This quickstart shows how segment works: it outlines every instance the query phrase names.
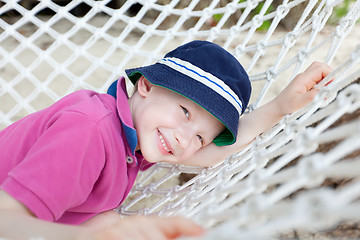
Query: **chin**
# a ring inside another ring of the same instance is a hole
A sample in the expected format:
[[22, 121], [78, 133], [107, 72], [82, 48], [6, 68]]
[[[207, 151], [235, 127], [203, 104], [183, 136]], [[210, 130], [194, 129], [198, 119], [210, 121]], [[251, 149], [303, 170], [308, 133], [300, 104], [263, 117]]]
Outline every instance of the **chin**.
[[[143, 157], [145, 158], [147, 162], [154, 163], [162, 162], [164, 163], [168, 163], [177, 164], [177, 162], [171, 161], [167, 159], [162, 158], [161, 156], [157, 157], [153, 157], [157, 155], [155, 154], [147, 154], [143, 153]], [[148, 156], [150, 157], [147, 157]]]
[[150, 158], [146, 158], [144, 155], [145, 160], [150, 163], [156, 163], [161, 162], [161, 161]]
[[157, 155], [150, 151], [151, 152], [149, 152], [145, 150], [141, 150], [141, 152], [146, 161], [150, 163], [155, 163], [160, 162], [159, 159], [160, 158], [155, 157], [153, 157]]

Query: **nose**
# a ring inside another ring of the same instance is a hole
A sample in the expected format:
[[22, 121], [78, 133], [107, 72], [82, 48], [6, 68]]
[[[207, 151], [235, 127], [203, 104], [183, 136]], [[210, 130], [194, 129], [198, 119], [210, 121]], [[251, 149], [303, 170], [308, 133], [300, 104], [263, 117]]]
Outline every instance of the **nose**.
[[185, 149], [189, 147], [193, 142], [194, 137], [196, 137], [195, 131], [187, 124], [179, 124], [177, 128], [175, 133], [175, 137], [177, 142], [180, 146], [181, 148]]

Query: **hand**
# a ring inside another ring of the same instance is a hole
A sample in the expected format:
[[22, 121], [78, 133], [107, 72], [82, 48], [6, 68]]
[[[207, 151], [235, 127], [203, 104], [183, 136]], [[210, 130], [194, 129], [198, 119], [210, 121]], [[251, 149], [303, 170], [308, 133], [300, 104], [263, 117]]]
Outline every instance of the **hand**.
[[29, 239], [40, 235], [42, 239], [64, 240], [129, 240], [143, 240], [154, 239], [158, 240], [165, 239], [173, 239], [182, 236], [196, 236], [203, 233], [203, 229], [191, 221], [180, 217], [172, 217], [168, 218], [137, 216], [122, 218], [114, 211], [110, 211], [99, 214], [80, 226], [69, 225], [50, 222], [38, 219], [21, 203], [2, 190], [0, 190], [0, 238], [13, 239]]
[[318, 83], [328, 75], [332, 70], [330, 66], [324, 63], [314, 62], [302, 73], [298, 74], [293, 80], [278, 96], [275, 100], [280, 108], [282, 115], [290, 114], [296, 111], [305, 106], [312, 101], [319, 90], [316, 86], [317, 82]]
[[96, 217], [85, 224], [84, 225], [86, 229], [85, 234], [82, 235], [81, 240], [87, 240], [91, 239], [98, 240], [129, 240], [127, 239], [136, 240], [140, 239], [143, 240], [150, 240], [152, 239], [157, 240], [174, 239], [181, 236], [197, 236], [203, 233], [203, 229], [191, 221], [181, 217], [172, 217], [164, 218], [153, 216], [134, 216], [123, 218], [116, 214], [112, 210], [112, 213], [107, 212], [101, 216]]

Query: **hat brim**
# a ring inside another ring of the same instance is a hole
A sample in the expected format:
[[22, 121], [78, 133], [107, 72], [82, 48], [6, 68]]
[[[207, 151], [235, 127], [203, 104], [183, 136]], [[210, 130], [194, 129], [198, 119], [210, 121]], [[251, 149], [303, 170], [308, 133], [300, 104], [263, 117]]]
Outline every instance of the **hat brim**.
[[158, 85], [178, 93], [188, 98], [198, 104], [221, 122], [226, 128], [220, 135], [215, 138], [213, 142], [218, 146], [232, 145], [236, 141], [238, 125], [238, 121], [234, 121], [234, 119], [239, 119], [239, 114], [229, 102], [222, 97], [215, 91], [208, 87], [177, 71], [162, 64], [157, 63], [147, 66], [124, 70], [134, 85], [136, 82], [142, 75], [154, 85]]

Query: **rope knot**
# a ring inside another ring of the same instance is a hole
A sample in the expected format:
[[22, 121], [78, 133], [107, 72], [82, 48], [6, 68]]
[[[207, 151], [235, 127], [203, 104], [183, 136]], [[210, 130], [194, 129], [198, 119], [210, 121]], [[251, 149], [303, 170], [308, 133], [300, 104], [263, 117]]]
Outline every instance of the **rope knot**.
[[256, 29], [260, 27], [261, 27], [261, 26], [263, 23], [262, 17], [258, 15], [257, 15], [253, 17], [252, 21], [253, 25]]
[[266, 77], [268, 82], [271, 82], [275, 77], [277, 73], [274, 69], [274, 67], [270, 67], [266, 72]]
[[290, 10], [290, 8], [285, 4], [278, 6], [276, 10], [276, 15], [278, 16], [282, 19], [287, 15]]
[[283, 41], [285, 47], [288, 48], [290, 48], [295, 45], [296, 41], [296, 35], [292, 32], [290, 32], [286, 34], [284, 39], [284, 43]]
[[301, 49], [298, 54], [298, 58], [300, 62], [306, 61], [309, 57], [309, 51], [306, 49]]

